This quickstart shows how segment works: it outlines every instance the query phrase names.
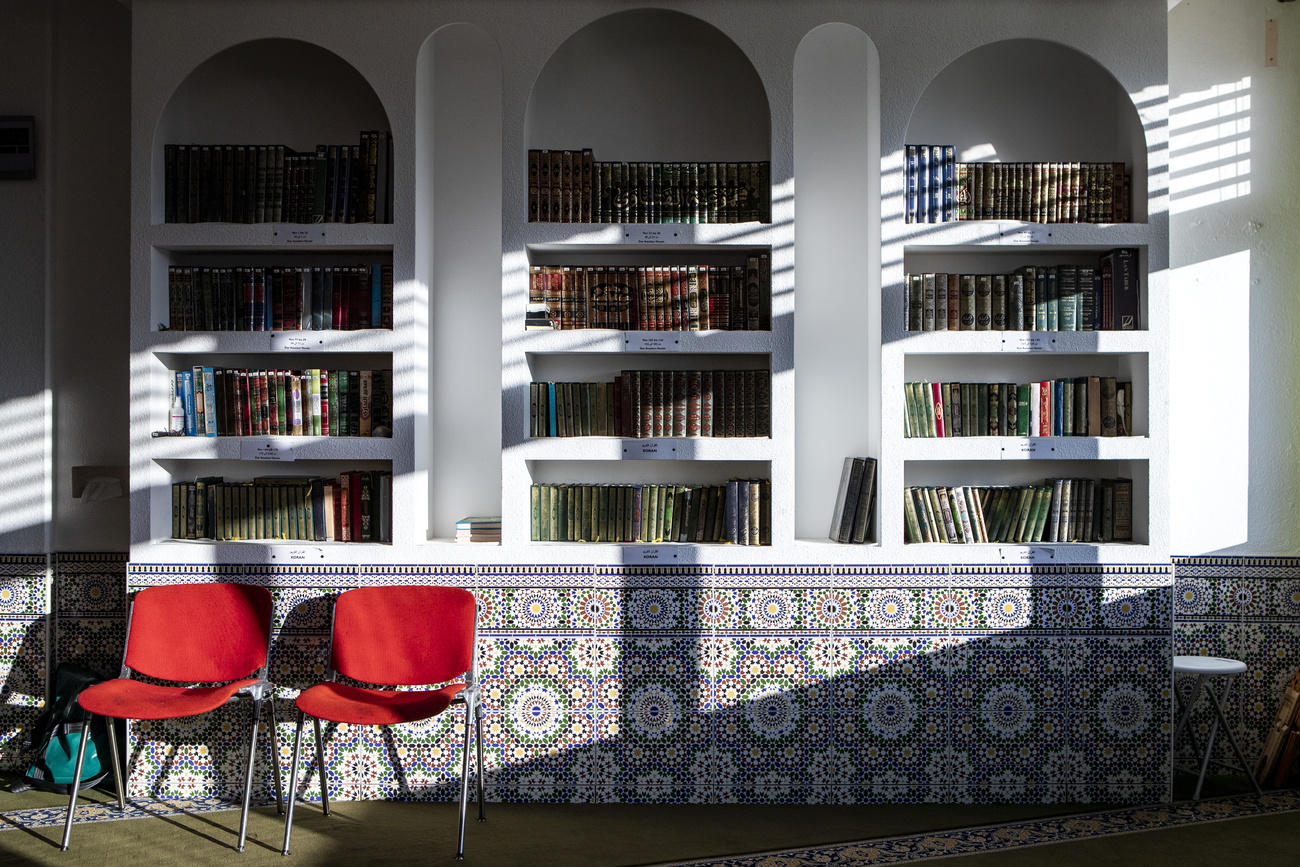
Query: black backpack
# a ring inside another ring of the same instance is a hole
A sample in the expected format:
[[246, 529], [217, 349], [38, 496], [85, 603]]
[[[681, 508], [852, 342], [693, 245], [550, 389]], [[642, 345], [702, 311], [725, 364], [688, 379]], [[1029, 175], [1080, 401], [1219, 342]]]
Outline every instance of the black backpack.
[[[86, 713], [77, 702], [77, 697], [84, 688], [104, 680], [99, 674], [79, 664], [64, 662], [55, 671], [54, 694], [50, 703], [32, 724], [26, 744], [35, 751], [33, 763], [22, 780], [12, 787], [10, 791], [17, 792], [32, 788], [65, 794], [69, 793], [75, 770], [76, 755], [86, 731]], [[111, 771], [107, 728], [103, 718], [95, 717], [90, 726], [90, 738], [83, 762], [81, 788], [97, 786]]]

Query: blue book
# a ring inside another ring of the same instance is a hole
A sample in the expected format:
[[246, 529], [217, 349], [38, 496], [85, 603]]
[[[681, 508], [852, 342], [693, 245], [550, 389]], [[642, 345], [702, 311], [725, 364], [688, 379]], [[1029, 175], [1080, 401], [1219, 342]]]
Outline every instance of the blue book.
[[382, 296], [382, 264], [372, 264], [370, 289], [371, 307], [370, 328], [379, 328], [382, 318], [381, 304]]
[[955, 146], [946, 144], [943, 148], [942, 173], [942, 222], [949, 222], [955, 220], [956, 195], [955, 172]]
[[548, 409], [547, 413], [548, 421], [548, 435], [552, 437], [558, 436], [556, 392], [556, 386], [554, 382], [549, 382], [547, 385], [547, 397]]
[[910, 223], [918, 222], [919, 159], [917, 145], [905, 145], [905, 222]]
[[206, 366], [202, 368], [204, 406], [205, 410], [205, 429], [203, 433], [207, 436], [214, 437], [218, 435], [218, 426], [216, 392], [215, 386], [214, 369]]
[[193, 371], [187, 370], [180, 372], [182, 387], [182, 399], [185, 416], [185, 432], [187, 436], [197, 436], [197, 420], [195, 399]]
[[935, 145], [930, 147], [930, 184], [929, 188], [930, 198], [927, 215], [929, 222], [938, 222], [944, 219], [945, 187], [945, 161], [944, 147], [940, 145]]
[[930, 212], [931, 200], [930, 186], [932, 174], [930, 166], [931, 147], [927, 145], [918, 145], [918, 165], [917, 222], [933, 222], [934, 219]]
[[1052, 436], [1063, 436], [1064, 389], [1064, 380], [1053, 380], [1052, 385]]

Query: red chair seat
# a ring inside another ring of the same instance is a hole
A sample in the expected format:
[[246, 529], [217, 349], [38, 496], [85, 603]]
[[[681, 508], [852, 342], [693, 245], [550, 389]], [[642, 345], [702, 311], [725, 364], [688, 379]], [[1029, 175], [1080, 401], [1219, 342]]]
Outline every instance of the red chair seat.
[[93, 714], [122, 719], [143, 719], [156, 720], [192, 716], [208, 712], [224, 704], [243, 687], [256, 683], [255, 677], [216, 687], [185, 687], [158, 685], [146, 682], [119, 678], [90, 686], [79, 694], [77, 701], [87, 711]]
[[384, 725], [416, 721], [433, 717], [447, 708], [453, 699], [464, 687], [464, 683], [454, 683], [435, 690], [411, 691], [392, 691], [358, 687], [336, 682], [323, 682], [305, 690], [297, 697], [297, 706], [306, 713], [320, 719], [359, 725]]

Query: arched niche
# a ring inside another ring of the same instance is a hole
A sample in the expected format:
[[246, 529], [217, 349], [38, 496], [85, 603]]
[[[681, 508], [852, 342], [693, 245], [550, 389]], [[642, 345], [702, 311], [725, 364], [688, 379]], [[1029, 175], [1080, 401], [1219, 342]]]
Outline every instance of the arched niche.
[[1096, 61], [1074, 48], [1040, 39], [1012, 39], [990, 43], [970, 51], [948, 65], [932, 80], [913, 110], [906, 134], [907, 143], [955, 144], [958, 160], [993, 160], [1005, 162], [1123, 161], [1131, 174], [1133, 222], [1147, 221], [1147, 140], [1136, 105], [1113, 75]]
[[391, 129], [386, 110], [368, 81], [349, 63], [325, 48], [296, 39], [270, 38], [240, 43], [224, 50], [198, 64], [173, 92], [155, 128], [152, 150], [153, 172], [152, 209], [154, 222], [162, 222], [164, 200], [164, 146], [168, 144], [277, 144], [299, 151], [312, 151], [317, 144], [357, 143], [362, 130]]
[[750, 60], [732, 40], [715, 27], [693, 16], [671, 10], [637, 9], [606, 15], [579, 30], [560, 45], [544, 66], [530, 93], [525, 116], [525, 139], [527, 148], [571, 149], [592, 148], [597, 160], [692, 161], [766, 161], [770, 159], [770, 112], [765, 89]]

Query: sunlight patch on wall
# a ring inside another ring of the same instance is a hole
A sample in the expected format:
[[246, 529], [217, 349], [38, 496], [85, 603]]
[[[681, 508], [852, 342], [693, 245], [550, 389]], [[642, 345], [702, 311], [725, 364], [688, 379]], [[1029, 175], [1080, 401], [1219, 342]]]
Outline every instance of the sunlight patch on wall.
[[1250, 195], [1251, 189], [1251, 78], [1247, 76], [1236, 81], [1218, 84], [1204, 90], [1182, 94], [1172, 99], [1170, 107], [1170, 136], [1171, 208], [1173, 213], [1180, 213]]
[[47, 389], [37, 394], [10, 399], [0, 404], [0, 476], [0, 534], [44, 525], [50, 520], [50, 506], [47, 481], [50, 473], [49, 422], [52, 412], [52, 395]]

